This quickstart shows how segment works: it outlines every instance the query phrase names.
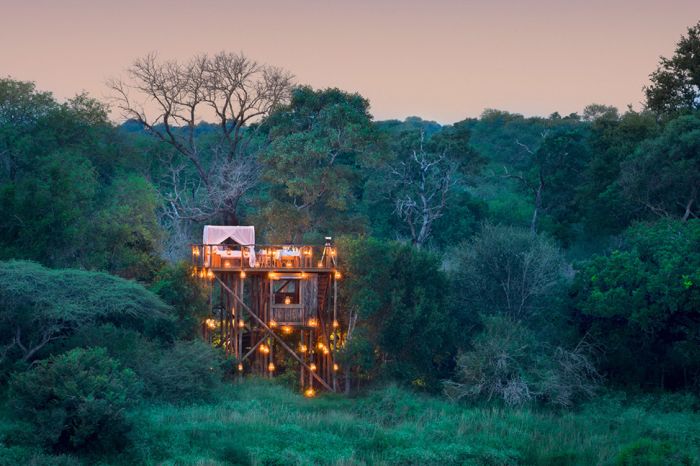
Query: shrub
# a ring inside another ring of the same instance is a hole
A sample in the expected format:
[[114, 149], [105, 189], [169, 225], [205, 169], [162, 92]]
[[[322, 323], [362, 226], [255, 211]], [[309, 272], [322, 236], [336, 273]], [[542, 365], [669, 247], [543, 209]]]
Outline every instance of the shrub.
[[190, 342], [178, 341], [170, 348], [164, 349], [161, 354], [143, 369], [142, 376], [146, 385], [146, 394], [150, 397], [158, 398], [172, 402], [178, 402], [199, 400], [211, 398], [215, 389], [219, 386], [222, 378], [222, 368], [223, 360], [220, 353], [204, 342], [197, 340]]
[[585, 347], [583, 343], [573, 350], [552, 346], [542, 341], [522, 323], [503, 316], [492, 316], [484, 319], [484, 330], [472, 340], [471, 349], [461, 352], [457, 360], [456, 381], [445, 382], [445, 393], [454, 400], [462, 398], [491, 401], [500, 401], [510, 406], [518, 406], [536, 400], [559, 406], [570, 407], [576, 400], [593, 395], [599, 381], [599, 376], [585, 353]]
[[121, 368], [118, 362], [108, 357], [104, 348], [89, 349], [76, 349], [40, 362], [29, 371], [13, 375], [10, 384], [10, 403], [17, 416], [32, 424], [36, 441], [57, 451], [106, 451], [123, 448], [129, 425], [125, 417], [125, 410], [133, 404], [142, 388], [133, 371]]

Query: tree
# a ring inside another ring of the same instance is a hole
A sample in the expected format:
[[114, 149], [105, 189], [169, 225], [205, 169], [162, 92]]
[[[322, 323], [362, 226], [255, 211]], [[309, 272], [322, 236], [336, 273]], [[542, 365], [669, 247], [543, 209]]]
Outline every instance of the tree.
[[281, 108], [262, 124], [268, 136], [269, 144], [262, 157], [267, 191], [261, 198], [264, 220], [272, 237], [280, 241], [300, 241], [304, 233], [314, 233], [322, 237], [326, 231], [333, 231], [337, 234], [363, 231], [363, 223], [356, 211], [363, 183], [361, 168], [370, 166], [378, 154], [377, 135], [369, 113], [369, 102], [357, 94], [349, 94], [338, 89], [314, 90], [308, 87], [300, 87], [293, 91], [290, 105]]
[[76, 349], [40, 362], [28, 371], [15, 374], [10, 381], [10, 404], [18, 417], [32, 425], [36, 441], [57, 451], [89, 451], [103, 453], [122, 449], [126, 444], [130, 425], [125, 416], [125, 410], [134, 405], [141, 390], [141, 385], [131, 369], [124, 369], [114, 360], [108, 357], [104, 349]]
[[[256, 62], [241, 54], [221, 52], [213, 56], [199, 55], [184, 63], [173, 61], [159, 61], [154, 53], [136, 60], [128, 71], [130, 82], [112, 80], [109, 84], [115, 95], [116, 104], [126, 118], [136, 120], [151, 134], [168, 145], [194, 168], [193, 179], [182, 179], [185, 167], [174, 159], [170, 164], [170, 189], [167, 195], [169, 214], [177, 219], [202, 221], [219, 216], [229, 224], [237, 224], [239, 200], [259, 181], [257, 163], [249, 146], [256, 132], [250, 130], [251, 124], [268, 115], [288, 100], [293, 77], [286, 71]], [[199, 135], [199, 121], [206, 117], [216, 118], [215, 130], [208, 139]]]
[[573, 320], [579, 324], [581, 334], [587, 334], [606, 351], [602, 367], [613, 381], [617, 383], [665, 388], [684, 388], [700, 381], [700, 285], [700, 220], [693, 219], [686, 222], [675, 220], [662, 220], [652, 224], [638, 224], [629, 229], [625, 234], [623, 247], [606, 255], [597, 255], [580, 265], [570, 292]]
[[541, 214], [547, 213], [556, 219], [562, 230], [553, 232], [565, 240], [570, 234], [566, 229], [567, 225], [575, 223], [576, 201], [575, 183], [570, 182], [582, 174], [589, 160], [589, 154], [584, 135], [580, 128], [573, 125], [565, 125], [544, 133], [540, 146], [535, 150], [519, 142], [529, 156], [524, 162], [520, 171], [511, 174], [506, 167], [505, 176], [518, 181], [532, 198], [533, 210], [530, 225], [531, 234], [536, 235]]
[[681, 37], [677, 44], [674, 55], [670, 58], [661, 57], [658, 68], [650, 75], [651, 84], [644, 88], [647, 107], [660, 115], [667, 117], [681, 113], [700, 109], [700, 21], [694, 26], [688, 28], [686, 35]]
[[495, 226], [490, 224], [484, 224], [480, 233], [473, 239], [456, 248], [449, 259], [449, 269], [452, 273], [455, 287], [455, 297], [468, 312], [483, 314], [503, 314], [515, 319], [533, 319], [544, 316], [540, 314], [551, 307], [558, 299], [562, 291], [561, 285], [566, 281], [566, 265], [561, 250], [547, 237], [539, 235], [534, 237], [525, 230], [514, 227]]
[[659, 127], [655, 116], [650, 112], [636, 112], [630, 109], [621, 116], [615, 108], [597, 105], [591, 105], [584, 110], [584, 119], [590, 122], [590, 132], [587, 139], [591, 154], [590, 161], [584, 170], [581, 181], [577, 187], [576, 202], [579, 206], [589, 235], [596, 236], [606, 233], [618, 233], [627, 228], [632, 220], [638, 217], [638, 206], [624, 195], [618, 180], [620, 176], [622, 162], [635, 151], [645, 140], [658, 135]]
[[623, 195], [639, 207], [656, 217], [670, 217], [683, 219], [697, 218], [700, 208], [698, 204], [700, 193], [700, 117], [691, 115], [686, 115], [677, 118], [668, 123], [661, 134], [656, 138], [646, 141], [622, 163], [619, 182]]
[[454, 353], [453, 343], [459, 327], [451, 317], [445, 293], [448, 287], [446, 277], [439, 269], [439, 262], [435, 256], [406, 244], [379, 241], [374, 239], [346, 239], [339, 241], [339, 254], [343, 259], [344, 284], [341, 290], [342, 308], [347, 309], [354, 324], [348, 337], [348, 342], [340, 357], [343, 361], [361, 365], [362, 372], [355, 367], [357, 377], [372, 377], [389, 376], [421, 388], [436, 390], [439, 386], [439, 379], [449, 374]]
[[123, 279], [105, 274], [75, 270], [51, 270], [32, 262], [10, 261], [0, 263], [0, 364], [19, 362], [26, 364], [38, 358], [47, 345], [70, 334], [80, 327], [92, 324], [109, 322], [131, 328], [144, 329], [150, 322], [167, 319], [170, 308], [153, 294], [137, 284]]
[[427, 139], [423, 130], [403, 132], [394, 146], [394, 158], [387, 167], [388, 191], [394, 205], [394, 212], [406, 226], [410, 234], [412, 244], [422, 248], [433, 235], [433, 226], [444, 214], [458, 186], [466, 184], [466, 177], [477, 172], [482, 164], [482, 160], [469, 145], [470, 130], [466, 124], [459, 123], [435, 133], [431, 138]]

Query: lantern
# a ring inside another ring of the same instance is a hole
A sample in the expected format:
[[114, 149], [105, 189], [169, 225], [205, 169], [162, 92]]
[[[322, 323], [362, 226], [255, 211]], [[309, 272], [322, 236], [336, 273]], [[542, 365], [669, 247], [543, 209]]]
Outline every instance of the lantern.
[[285, 296], [284, 300], [284, 304], [287, 305], [291, 304], [291, 297], [289, 296]]
[[268, 371], [271, 372], [275, 371], [275, 366], [273, 362], [270, 362], [268, 365]]
[[246, 273], [245, 271], [241, 271], [240, 273], [240, 277], [241, 279], [245, 279], [246, 277]]
[[302, 353], [306, 353], [308, 350], [307, 346], [303, 344], [301, 344], [299, 348], [299, 351]]
[[245, 326], [245, 322], [241, 319], [238, 324], [239, 328], [244, 328]]
[[339, 369], [339, 367], [337, 363], [334, 363], [333, 366], [333, 371], [337, 372]]
[[293, 332], [293, 328], [291, 326], [285, 325], [281, 327], [282, 333], [288, 335], [292, 333]]
[[316, 367], [315, 363], [311, 363], [309, 366], [309, 367], [311, 371], [316, 371], [317, 369], [317, 365]]
[[339, 323], [338, 321], [334, 319], [332, 324], [333, 328], [337, 328], [339, 327]]
[[277, 323], [275, 320], [271, 320], [269, 323], [269, 327], [273, 328], [277, 327], [278, 324]]
[[315, 390], [311, 387], [304, 391], [304, 393], [305, 397], [309, 398], [313, 398], [316, 394]]
[[342, 274], [338, 271], [336, 271], [335, 274], [335, 279], [338, 280], [342, 278]]
[[243, 369], [243, 364], [241, 363], [239, 363], [237, 367], [238, 371], [241, 372], [242, 372], [244, 368]]
[[316, 319], [314, 318], [312, 318], [308, 320], [308, 326], [311, 327], [317, 327], [318, 323]]

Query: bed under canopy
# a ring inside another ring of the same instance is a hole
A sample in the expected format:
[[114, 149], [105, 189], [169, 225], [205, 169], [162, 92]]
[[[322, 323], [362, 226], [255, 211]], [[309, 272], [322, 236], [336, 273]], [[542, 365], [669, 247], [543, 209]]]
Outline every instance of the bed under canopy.
[[[209, 245], [216, 246], [225, 244], [226, 241], [230, 240], [242, 246], [247, 246], [248, 252], [249, 263], [251, 267], [255, 267], [256, 262], [255, 251], [255, 230], [254, 226], [223, 226], [205, 225], [203, 233], [203, 245]], [[224, 247], [220, 247], [217, 252], [221, 255], [225, 256], [228, 254], [240, 254], [240, 251], [227, 251]]]

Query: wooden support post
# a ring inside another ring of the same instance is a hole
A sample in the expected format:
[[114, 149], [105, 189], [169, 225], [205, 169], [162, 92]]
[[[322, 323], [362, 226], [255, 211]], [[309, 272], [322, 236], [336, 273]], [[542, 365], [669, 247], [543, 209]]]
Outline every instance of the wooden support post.
[[[267, 323], [261, 319], [243, 302], [241, 298], [234, 293], [226, 284], [221, 281], [219, 277], [216, 277], [220, 284], [225, 287], [227, 291], [231, 294], [234, 299], [238, 301], [242, 308], [245, 308], [250, 316], [257, 321], [259, 325], [263, 328], [266, 333], [272, 337], [302, 365], [307, 366], [304, 362], [286, 343], [283, 339], [276, 334], [273, 330], [268, 327]], [[316, 374], [314, 373], [307, 367], [311, 375], [323, 386], [330, 391], [333, 391], [332, 387]]]

